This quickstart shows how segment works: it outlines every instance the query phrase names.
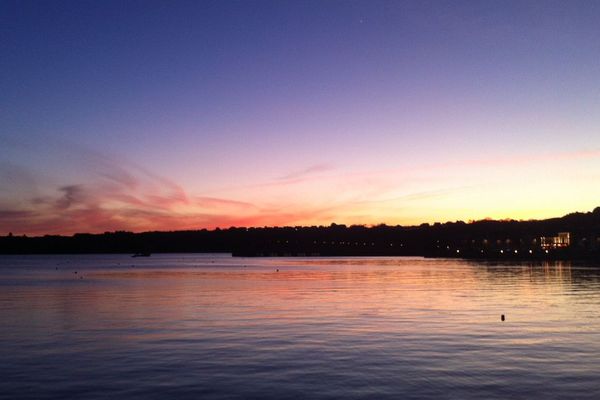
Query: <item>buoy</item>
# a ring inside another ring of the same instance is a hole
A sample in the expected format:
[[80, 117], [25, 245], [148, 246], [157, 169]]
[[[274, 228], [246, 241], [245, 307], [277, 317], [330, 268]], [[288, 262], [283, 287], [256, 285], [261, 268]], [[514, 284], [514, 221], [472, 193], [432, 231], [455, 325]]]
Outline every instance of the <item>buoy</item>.
[[505, 316], [503, 313], [501, 316], [501, 321], [505, 321]]
[[279, 269], [275, 270], [278, 272], [279, 272]]

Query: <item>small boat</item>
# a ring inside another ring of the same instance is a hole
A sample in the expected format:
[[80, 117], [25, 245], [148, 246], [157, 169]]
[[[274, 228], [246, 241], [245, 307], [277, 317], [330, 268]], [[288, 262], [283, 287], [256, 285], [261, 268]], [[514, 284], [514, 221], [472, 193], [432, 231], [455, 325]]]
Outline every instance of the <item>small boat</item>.
[[140, 252], [132, 255], [133, 258], [140, 257], [150, 257], [151, 255], [151, 253], [147, 252]]

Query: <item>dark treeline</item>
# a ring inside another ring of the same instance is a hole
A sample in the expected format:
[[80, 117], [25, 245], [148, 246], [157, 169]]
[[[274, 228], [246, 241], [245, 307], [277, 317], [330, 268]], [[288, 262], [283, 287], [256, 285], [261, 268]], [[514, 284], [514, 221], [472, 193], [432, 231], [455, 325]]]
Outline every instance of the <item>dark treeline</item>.
[[[518, 258], [537, 257], [569, 258], [576, 257], [598, 257], [600, 253], [600, 206], [592, 212], [569, 214], [561, 218], [527, 221], [503, 220], [484, 220], [466, 223], [461, 221], [410, 226], [396, 226], [380, 225], [371, 227], [338, 225], [303, 227], [232, 228], [209, 230], [134, 233], [128, 232], [108, 232], [101, 234], [76, 234], [72, 236], [60, 236], [48, 235], [40, 237], [15, 236], [11, 234], [0, 238], [0, 253], [7, 254], [107, 253], [214, 252], [228, 252], [240, 256], [299, 256], [390, 255], [448, 257]], [[570, 236], [569, 245], [558, 248], [543, 246], [541, 237], [555, 237], [559, 232], [568, 232]]]

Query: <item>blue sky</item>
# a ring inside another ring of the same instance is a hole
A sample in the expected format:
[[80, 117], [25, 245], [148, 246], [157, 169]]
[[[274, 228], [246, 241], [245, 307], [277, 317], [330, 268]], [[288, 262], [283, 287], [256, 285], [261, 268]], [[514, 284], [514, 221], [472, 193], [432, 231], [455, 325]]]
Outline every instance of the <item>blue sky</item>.
[[267, 225], [328, 223], [415, 223], [449, 219], [506, 218], [541, 218], [597, 206], [600, 168], [600, 3], [591, 1], [552, 2], [440, 1], [399, 2], [365, 1], [74, 2], [5, 1], [0, 4], [0, 145], [0, 229], [26, 233], [194, 228], [236, 225]]

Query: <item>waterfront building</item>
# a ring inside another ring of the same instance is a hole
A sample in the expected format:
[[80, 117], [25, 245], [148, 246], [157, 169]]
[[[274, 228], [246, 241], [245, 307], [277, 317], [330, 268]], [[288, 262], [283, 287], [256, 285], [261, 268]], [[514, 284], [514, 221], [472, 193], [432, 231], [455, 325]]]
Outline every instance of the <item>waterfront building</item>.
[[569, 232], [561, 232], [556, 236], [545, 236], [540, 238], [540, 241], [542, 249], [551, 249], [569, 247], [571, 243], [571, 236]]

